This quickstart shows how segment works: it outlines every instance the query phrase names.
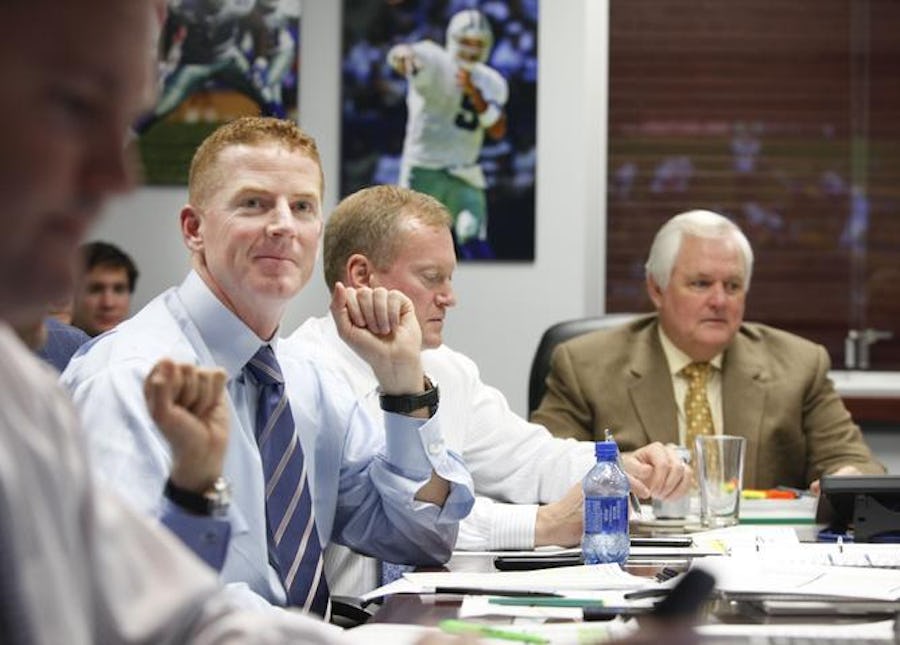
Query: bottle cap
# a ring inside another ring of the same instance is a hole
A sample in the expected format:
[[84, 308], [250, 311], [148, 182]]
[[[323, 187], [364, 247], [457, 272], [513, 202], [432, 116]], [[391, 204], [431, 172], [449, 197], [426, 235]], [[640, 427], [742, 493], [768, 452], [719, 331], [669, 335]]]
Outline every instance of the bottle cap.
[[598, 460], [616, 460], [618, 457], [618, 449], [617, 444], [613, 441], [601, 441], [595, 443], [595, 455]]

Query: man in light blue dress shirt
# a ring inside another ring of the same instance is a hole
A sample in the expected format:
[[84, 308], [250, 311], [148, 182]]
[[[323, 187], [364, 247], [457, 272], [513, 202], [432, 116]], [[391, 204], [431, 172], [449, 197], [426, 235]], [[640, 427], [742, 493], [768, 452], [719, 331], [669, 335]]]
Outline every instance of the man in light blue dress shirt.
[[[148, 414], [141, 385], [154, 363], [162, 357], [203, 366], [221, 366], [226, 371], [231, 431], [223, 473], [234, 489], [228, 515], [233, 532], [221, 572], [223, 580], [253, 592], [247, 597], [283, 606], [286, 600], [284, 586], [268, 559], [264, 477], [254, 432], [258, 388], [242, 369], [263, 344], [270, 344], [281, 365], [295, 426], [304, 454], [320, 543], [335, 541], [386, 560], [433, 565], [448, 559], [461, 520], [473, 504], [472, 482], [459, 457], [446, 449], [432, 403], [375, 419], [359, 406], [345, 381], [316, 355], [282, 357], [276, 332], [287, 303], [305, 286], [312, 272], [322, 228], [321, 199], [323, 179], [316, 143], [293, 123], [249, 116], [221, 127], [200, 146], [191, 165], [188, 203], [181, 212], [181, 230], [194, 267], [182, 284], [161, 294], [132, 318], [96, 340], [86, 352], [74, 358], [62, 378], [76, 402], [88, 438], [93, 463], [100, 479], [147, 513], [159, 516], [196, 550], [203, 544], [204, 536], [182, 531], [168, 519], [184, 510], [163, 494], [167, 476], [174, 488], [192, 494], [208, 494], [211, 483], [203, 455], [182, 450], [183, 460], [173, 464], [170, 449]], [[398, 291], [338, 288], [331, 306], [341, 337], [372, 365], [386, 399], [419, 402], [433, 390], [423, 374], [420, 355], [421, 335], [411, 302]], [[372, 427], [384, 423], [384, 431], [374, 432]]]

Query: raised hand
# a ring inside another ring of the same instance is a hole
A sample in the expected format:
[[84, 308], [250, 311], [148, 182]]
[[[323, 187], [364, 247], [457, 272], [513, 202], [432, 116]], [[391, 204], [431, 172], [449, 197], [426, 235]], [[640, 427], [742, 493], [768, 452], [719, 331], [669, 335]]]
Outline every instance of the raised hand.
[[365, 287], [349, 288], [338, 282], [335, 287], [330, 308], [340, 337], [371, 366], [383, 391], [388, 394], [405, 394], [421, 392], [424, 388], [424, 374], [421, 362], [421, 333], [412, 303], [401, 291]]
[[150, 414], [171, 446], [173, 461], [171, 480], [179, 488], [200, 493], [207, 491], [221, 474], [229, 435], [229, 422], [227, 400], [224, 394], [226, 375], [222, 369], [209, 369], [190, 364], [178, 364], [168, 359], [162, 359], [153, 368], [144, 382], [144, 392]]

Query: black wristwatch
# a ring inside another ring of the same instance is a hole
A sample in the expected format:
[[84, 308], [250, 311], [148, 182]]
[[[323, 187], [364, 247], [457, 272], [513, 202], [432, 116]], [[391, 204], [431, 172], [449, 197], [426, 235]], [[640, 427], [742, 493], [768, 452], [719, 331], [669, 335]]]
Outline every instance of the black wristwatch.
[[412, 412], [424, 407], [428, 408], [429, 417], [432, 417], [437, 411], [439, 400], [439, 388], [433, 384], [430, 379], [426, 376], [424, 381], [425, 387], [425, 391], [418, 394], [390, 395], [384, 393], [380, 394], [380, 406], [384, 411], [398, 413], [408, 415]]
[[174, 484], [171, 479], [167, 479], [164, 490], [164, 496], [181, 508], [194, 514], [215, 517], [225, 516], [231, 500], [231, 490], [230, 485], [224, 477], [219, 477], [208, 490], [201, 494], [181, 488]]

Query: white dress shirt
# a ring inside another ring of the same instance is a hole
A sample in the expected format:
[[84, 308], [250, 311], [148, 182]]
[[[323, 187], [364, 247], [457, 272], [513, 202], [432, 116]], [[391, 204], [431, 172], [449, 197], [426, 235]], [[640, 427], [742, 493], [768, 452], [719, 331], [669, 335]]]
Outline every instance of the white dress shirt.
[[[217, 299], [195, 272], [191, 272], [182, 284], [156, 298], [131, 319], [93, 341], [74, 357], [62, 377], [78, 407], [96, 471], [107, 486], [121, 493], [141, 511], [157, 516], [163, 509], [162, 489], [171, 467], [170, 447], [149, 416], [142, 389], [145, 376], [160, 357], [226, 369], [231, 431], [223, 474], [232, 483], [233, 496], [229, 511], [232, 535], [222, 574], [223, 581], [244, 584], [267, 601], [281, 606], [285, 601], [284, 588], [268, 557], [264, 496], [264, 478], [254, 430], [257, 387], [243, 377], [243, 367], [263, 342]], [[362, 408], [345, 382], [316, 355], [316, 349], [284, 356], [279, 342], [271, 342], [281, 365], [293, 417], [303, 449], [321, 544], [336, 541], [385, 559], [405, 559], [421, 565], [446, 562], [456, 538], [459, 519], [467, 514], [473, 502], [471, 479], [459, 458], [445, 450], [438, 418], [426, 420], [392, 414], [382, 415], [388, 431]], [[451, 483], [451, 492], [443, 507], [414, 500], [415, 493], [430, 478], [432, 469]]]
[[[484, 384], [473, 361], [445, 346], [422, 353], [424, 370], [440, 389], [439, 417], [449, 448], [461, 454], [473, 478], [477, 497], [472, 513], [462, 521], [456, 548], [468, 550], [533, 549], [537, 504], [555, 501], [562, 497], [573, 484], [579, 481], [595, 462], [594, 443], [555, 438], [543, 427], [529, 422], [512, 412], [501, 392]], [[309, 319], [280, 345], [284, 355], [303, 354], [309, 346], [330, 348], [333, 354], [332, 361], [368, 408], [375, 411], [379, 405], [376, 380], [370, 367], [339, 338], [332, 317]], [[326, 547], [325, 561], [330, 583], [335, 592], [346, 595], [358, 595], [378, 585], [377, 562], [360, 557], [336, 545]]]

